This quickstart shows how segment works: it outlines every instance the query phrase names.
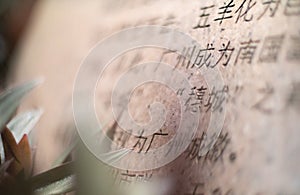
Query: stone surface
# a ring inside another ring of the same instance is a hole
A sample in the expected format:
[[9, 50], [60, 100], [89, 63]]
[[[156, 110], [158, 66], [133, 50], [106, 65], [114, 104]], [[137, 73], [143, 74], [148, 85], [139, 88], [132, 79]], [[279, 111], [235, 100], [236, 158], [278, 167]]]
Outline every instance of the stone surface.
[[[226, 93], [222, 93], [223, 88], [215, 89], [225, 96], [221, 111], [226, 113], [225, 122], [221, 133], [217, 138], [216, 144], [206, 156], [197, 156], [210, 115], [209, 103], [220, 100], [223, 96], [216, 100], [211, 88], [207, 90], [202, 103], [195, 104], [187, 103], [188, 109], [202, 108], [199, 131], [184, 154], [168, 165], [157, 170], [140, 173], [142, 178], [155, 177], [172, 178], [172, 191], [168, 194], [189, 194], [193, 195], [208, 194], [254, 194], [298, 194], [300, 190], [300, 144], [299, 140], [300, 76], [299, 68], [300, 58], [299, 48], [300, 44], [299, 1], [294, 0], [262, 1], [241, 0], [227, 1], [194, 1], [172, 0], [133, 1], [127, 2], [114, 0], [110, 1], [43, 1], [39, 3], [32, 18], [30, 26], [19, 50], [15, 64], [16, 68], [12, 83], [18, 83], [41, 76], [45, 78], [45, 82], [28, 97], [22, 106], [20, 112], [33, 107], [42, 107], [45, 113], [36, 129], [37, 138], [36, 172], [49, 168], [52, 162], [60, 153], [67, 143], [68, 138], [63, 130], [72, 123], [72, 91], [77, 72], [83, 59], [88, 55], [90, 49], [100, 40], [122, 29], [143, 25], [163, 25], [186, 33], [198, 41], [202, 48], [202, 68], [211, 68], [220, 70], [224, 80], [224, 86], [228, 86]], [[107, 70], [97, 88], [96, 95], [96, 106], [99, 119], [102, 123], [111, 122], [112, 116], [109, 103], [112, 89], [117, 78], [130, 66], [151, 60], [165, 62], [175, 66], [180, 58], [172, 52], [161, 59], [164, 50], [144, 48], [137, 51], [131, 51], [116, 59]], [[150, 120], [146, 107], [154, 100], [162, 101], [168, 110], [166, 124], [161, 128], [169, 134], [156, 140], [151, 147], [155, 148], [167, 142], [174, 134], [180, 119], [176, 93], [158, 84], [153, 85], [149, 84], [136, 89], [129, 107], [134, 119], [142, 124]], [[184, 61], [184, 66], [179, 62], [178, 70], [184, 72], [187, 77], [191, 76], [192, 83], [198, 88], [205, 86], [205, 76], [198, 73], [197, 68], [186, 68], [188, 62]], [[138, 177], [126, 175], [124, 171], [117, 171], [117, 180], [134, 180]], [[137, 138], [133, 136], [124, 144], [130, 148], [136, 144]], [[221, 58], [223, 50], [229, 42], [232, 49]], [[117, 141], [122, 133], [119, 128], [113, 138]], [[222, 21], [222, 13], [227, 5], [230, 12], [226, 12]], [[190, 93], [192, 89], [184, 89]], [[220, 111], [218, 106], [214, 112]]]

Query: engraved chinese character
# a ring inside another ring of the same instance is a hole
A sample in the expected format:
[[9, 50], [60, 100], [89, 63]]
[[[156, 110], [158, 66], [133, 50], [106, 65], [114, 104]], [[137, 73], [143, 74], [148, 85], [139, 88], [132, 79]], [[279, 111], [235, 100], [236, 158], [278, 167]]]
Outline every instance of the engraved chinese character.
[[156, 136], [160, 137], [163, 136], [168, 136], [168, 133], [163, 133], [161, 129], [160, 129], [158, 133], [154, 133], [151, 138], [150, 142], [146, 150], [147, 153], [149, 151]]
[[147, 141], [147, 137], [145, 137], [143, 136], [144, 132], [144, 131], [143, 129], [140, 135], [141, 136], [136, 136], [137, 140], [137, 141], [133, 147], [133, 149], [137, 149], [136, 148], [138, 149], [138, 153], [141, 153], [144, 148]]
[[176, 91], [176, 95], [181, 96], [182, 96], [185, 90], [185, 88], [181, 88]]
[[284, 11], [284, 13], [287, 17], [288, 16], [300, 15], [300, 0], [287, 0]]
[[265, 38], [260, 56], [259, 57], [259, 61], [262, 62], [276, 62], [280, 51], [281, 51], [282, 44], [284, 39], [284, 36], [282, 35], [278, 35], [276, 36], [270, 36], [266, 38]]
[[206, 132], [203, 132], [201, 136], [202, 137], [197, 137], [192, 139], [191, 143], [186, 151], [188, 153], [186, 157], [192, 160], [197, 158], [198, 160], [201, 159], [202, 150], [206, 148], [205, 143], [206, 142], [208, 138]]
[[277, 11], [278, 7], [280, 3], [280, 0], [263, 0], [262, 3], [264, 7], [264, 9], [262, 13], [258, 18], [258, 20], [262, 18], [267, 12], [269, 12], [269, 16], [272, 17], [274, 17]]
[[243, 64], [245, 62], [249, 64], [251, 64], [257, 48], [257, 44], [261, 41], [256, 40], [254, 41], [250, 39], [249, 41], [245, 42], [241, 42], [241, 46], [239, 50], [236, 58], [235, 63], [236, 65], [240, 60]]
[[[189, 193], [185, 193], [185, 195], [204, 195], [205, 194], [203, 189], [204, 187], [204, 183], [198, 183], [194, 184], [194, 187], [193, 192]], [[200, 191], [202, 192], [199, 192]]]
[[209, 5], [211, 6], [201, 7], [200, 9], [202, 12], [199, 16], [198, 24], [197, 25], [193, 27], [193, 29], [204, 28], [210, 27], [210, 24], [208, 24], [208, 19], [210, 15], [211, 14], [207, 12], [215, 6], [213, 5]]
[[146, 182], [151, 180], [153, 173], [151, 172], [145, 172], [147, 173], [137, 174], [136, 177], [136, 181], [139, 181]]
[[202, 107], [205, 93], [206, 93], [207, 88], [203, 86], [202, 86], [199, 88], [195, 87], [191, 88], [191, 93], [188, 95], [190, 96], [186, 102], [185, 105], [187, 106], [186, 110], [191, 110], [192, 112], [196, 112], [200, 111], [200, 112], [202, 111]]
[[213, 54], [212, 52], [216, 49], [213, 46], [213, 44], [207, 44], [207, 47], [204, 49], [199, 49], [198, 53], [193, 64], [191, 68], [193, 68], [195, 66], [198, 68], [200, 68], [205, 65], [207, 66], [205, 67], [209, 67], [211, 63], [211, 59], [213, 58]]
[[165, 20], [163, 24], [161, 25], [165, 26], [169, 26], [172, 25], [177, 24], [176, 17], [173, 15], [169, 15]]
[[133, 179], [136, 175], [132, 173], [129, 173], [129, 172], [127, 169], [125, 173], [121, 173], [120, 184], [125, 185], [131, 184], [132, 182], [132, 177]]
[[256, 1], [252, 3], [252, 0], [249, 0], [247, 6], [245, 6], [245, 5], [247, 1], [248, 0], [244, 0], [240, 6], [236, 11], [235, 13], [238, 13], [237, 20], [236, 18], [236, 23], [238, 22], [241, 17], [242, 19], [243, 17], [244, 21], [248, 22], [252, 20], [253, 19], [253, 15], [248, 15], [250, 10], [256, 5]]
[[272, 96], [273, 93], [274, 95], [274, 88], [268, 84], [267, 84], [265, 88], [259, 89], [259, 93], [263, 94], [262, 98], [253, 105], [253, 108], [258, 110], [265, 114], [269, 114], [272, 113], [272, 109], [271, 108], [266, 106], [266, 104], [271, 96]]
[[299, 61], [300, 59], [300, 36], [292, 36], [291, 38], [290, 36], [289, 43], [290, 43], [288, 48], [287, 59], [289, 61]]
[[222, 195], [222, 192], [220, 188], [217, 188], [212, 191], [212, 195]]
[[231, 58], [232, 54], [234, 50], [234, 48], [232, 47], [230, 47], [230, 41], [228, 41], [226, 45], [223, 42], [222, 44], [222, 48], [218, 50], [220, 54], [220, 56], [215, 64], [216, 65], [211, 66], [212, 68], [219, 64], [220, 62], [224, 62], [222, 64], [223, 66], [227, 66]]
[[[158, 62], [156, 67], [155, 70], [156, 71], [165, 57], [169, 54], [176, 53], [176, 52], [177, 51], [173, 50], [168, 49], [168, 50], [163, 52], [160, 58], [159, 62]], [[177, 59], [181, 57], [179, 56], [178, 56]], [[174, 70], [176, 67], [175, 65]], [[177, 65], [179, 63], [178, 61]], [[184, 49], [185, 51], [185, 48]]]
[[223, 154], [225, 150], [230, 142], [230, 139], [227, 132], [224, 134], [225, 133], [221, 133], [218, 137], [216, 142], [211, 150], [206, 154], [205, 158], [206, 160], [210, 160], [212, 162], [216, 162], [220, 159], [221, 160], [223, 160]]
[[206, 113], [207, 112], [210, 110], [213, 112], [219, 110], [217, 111], [222, 112], [223, 108], [223, 104], [225, 103], [225, 99], [226, 100], [228, 95], [229, 89], [227, 85], [226, 85], [220, 90], [216, 90], [214, 85], [214, 87], [209, 95], [207, 103], [203, 106], [207, 107]]
[[[137, 138], [137, 142], [136, 143], [133, 147], [133, 149], [138, 149], [138, 153], [141, 153], [146, 146], [146, 145], [148, 138], [143, 136], [144, 132], [144, 130], [143, 130], [140, 135], [140, 136], [135, 137]], [[161, 129], [160, 129], [158, 133], [154, 133], [151, 137], [150, 141], [145, 151], [146, 154], [150, 149], [156, 137], [167, 136], [168, 136], [168, 133], [163, 133]]]
[[180, 67], [178, 66], [184, 67], [185, 65], [188, 70], [190, 63], [191, 65], [191, 59], [193, 56], [196, 49], [196, 46], [191, 46], [193, 47], [184, 47], [182, 53], [181, 51], [181, 55], [178, 55], [177, 60], [177, 64], [176, 62], [175, 68]]
[[233, 0], [232, 0], [228, 3], [224, 2], [224, 6], [220, 7], [219, 10], [221, 10], [217, 13], [220, 15], [218, 18], [214, 19], [214, 21], [219, 21], [219, 24], [222, 24], [223, 20], [229, 19], [233, 17], [231, 13], [232, 13], [232, 9], [233, 9], [235, 5]]

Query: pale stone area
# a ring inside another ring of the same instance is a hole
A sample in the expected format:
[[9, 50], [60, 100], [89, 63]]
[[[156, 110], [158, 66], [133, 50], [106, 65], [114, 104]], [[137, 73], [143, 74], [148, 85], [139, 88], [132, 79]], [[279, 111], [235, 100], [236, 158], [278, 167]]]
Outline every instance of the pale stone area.
[[[12, 83], [19, 83], [41, 76], [45, 79], [44, 83], [27, 98], [22, 105], [20, 112], [37, 107], [44, 109], [44, 114], [36, 129], [37, 137], [36, 154], [37, 172], [48, 169], [67, 144], [68, 138], [64, 131], [72, 122], [72, 92], [75, 78], [81, 63], [95, 44], [104, 38], [122, 29], [143, 25], [164, 25], [186, 33], [198, 41], [205, 50], [207, 46], [215, 48], [211, 63], [219, 61], [221, 50], [229, 42], [234, 49], [226, 67], [220, 63], [213, 68], [219, 69], [228, 88], [225, 104], [226, 119], [216, 147], [206, 156], [197, 158], [197, 147], [193, 141], [188, 150], [172, 163], [157, 170], [151, 171], [152, 177], [172, 178], [172, 191], [168, 194], [224, 194], [275, 195], [298, 194], [300, 190], [300, 134], [299, 130], [300, 92], [299, 51], [300, 41], [299, 6], [286, 6], [293, 0], [282, 0], [276, 9], [275, 1], [268, 7], [267, 1], [246, 1], [243, 7], [239, 8], [244, 0], [235, 0], [232, 12], [225, 15], [233, 17], [222, 21], [218, 19], [223, 14], [220, 8], [231, 1], [185, 1], [181, 0], [165, 1], [108, 1], [47, 1], [39, 2], [32, 17], [31, 24], [18, 51]], [[178, 104], [175, 93], [158, 85], [148, 85], [134, 91], [129, 108], [135, 120], [141, 123], [147, 123], [150, 119], [146, 109], [153, 99], [162, 101], [168, 110], [166, 123], [162, 129], [169, 133], [168, 137], [160, 138], [153, 143], [153, 148], [158, 147], [166, 142], [175, 132], [179, 121]], [[120, 75], [131, 65], [149, 61], [160, 61], [163, 50], [146, 48], [139, 51], [132, 51], [115, 60], [106, 72], [97, 88], [96, 97], [97, 113], [101, 122], [109, 123], [112, 119], [109, 102], [112, 88]], [[196, 70], [179, 67], [188, 76], [193, 73], [191, 80], [197, 88], [204, 84], [205, 80]], [[209, 119], [209, 115], [205, 114], [200, 120], [202, 124], [196, 137], [199, 141]], [[178, 55], [171, 54], [161, 60], [175, 66], [178, 61]], [[127, 141], [125, 146], [132, 147], [137, 140], [133, 138]], [[208, 101], [210, 89], [204, 98], [202, 107]], [[251, 6], [255, 2], [254, 6], [245, 14], [249, 2]], [[197, 24], [210, 27], [195, 28]], [[114, 137], [118, 141], [119, 128]], [[209, 7], [203, 16], [205, 6]], [[225, 63], [227, 56], [221, 59]], [[209, 56], [208, 52], [203, 60]]]

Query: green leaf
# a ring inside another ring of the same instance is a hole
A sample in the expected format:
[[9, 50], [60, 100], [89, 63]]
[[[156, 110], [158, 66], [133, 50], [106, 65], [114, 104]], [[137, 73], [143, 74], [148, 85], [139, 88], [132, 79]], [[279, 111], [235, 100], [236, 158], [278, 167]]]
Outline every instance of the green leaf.
[[75, 190], [75, 175], [72, 175], [55, 182], [48, 185], [40, 188], [36, 190], [35, 189], [35, 194], [42, 195], [57, 194], [61, 194], [73, 191]]
[[29, 134], [30, 132], [39, 120], [43, 112], [42, 110], [33, 110], [28, 112], [20, 114], [13, 118], [7, 125], [7, 126], [12, 132], [17, 142], [18, 143], [22, 138], [24, 134], [30, 135]]
[[0, 96], [0, 131], [1, 133], [3, 129], [12, 116], [15, 112], [20, 103], [21, 99], [29, 92], [41, 82], [39, 81], [36, 80], [29, 82], [11, 89], [7, 90], [3, 93]]

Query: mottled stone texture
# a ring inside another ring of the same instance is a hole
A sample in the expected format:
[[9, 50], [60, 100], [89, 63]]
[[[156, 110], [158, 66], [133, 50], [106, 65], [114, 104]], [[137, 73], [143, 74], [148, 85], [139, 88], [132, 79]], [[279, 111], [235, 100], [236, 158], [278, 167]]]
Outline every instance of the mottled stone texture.
[[[239, 195], [243, 194], [256, 195], [275, 195], [298, 194], [300, 190], [300, 134], [299, 130], [300, 102], [300, 73], [299, 69], [300, 57], [300, 48], [299, 1], [292, 0], [256, 1], [252, 0], [204, 1], [163, 0], [143, 1], [52, 1], [41, 1], [35, 9], [30, 26], [18, 52], [13, 82], [17, 83], [40, 76], [45, 77], [45, 82], [26, 99], [20, 110], [23, 111], [33, 107], [42, 107], [45, 113], [36, 129], [37, 136], [36, 171], [46, 170], [68, 142], [63, 129], [72, 123], [72, 109], [71, 100], [74, 81], [81, 62], [96, 43], [112, 33], [125, 28], [141, 25], [164, 25], [187, 33], [199, 42], [202, 50], [197, 53], [203, 59], [197, 64], [203, 68], [219, 69], [224, 79], [224, 84], [228, 87], [224, 92], [223, 88], [215, 89], [218, 93], [218, 99], [211, 88], [206, 91], [202, 102], [197, 101], [197, 95], [191, 95], [196, 103], [187, 102], [188, 109], [202, 109], [199, 131], [187, 151], [173, 162], [165, 167], [145, 173], [139, 173], [146, 179], [149, 175], [173, 179], [172, 194], [193, 195], [208, 194]], [[115, 60], [105, 74], [102, 83], [98, 86], [96, 96], [96, 106], [99, 120], [104, 123], [111, 122], [112, 118], [110, 107], [110, 93], [117, 78], [131, 65], [143, 62], [161, 60], [174, 66], [178, 64], [177, 68], [191, 78], [196, 91], [202, 86], [206, 87], [204, 77], [198, 73], [197, 68], [187, 68], [187, 62], [179, 62], [180, 58], [174, 52], [161, 59], [164, 50], [147, 48], [136, 51], [132, 51]], [[161, 130], [168, 132], [168, 136], [157, 138], [150, 147], [158, 147], [168, 141], [176, 131], [176, 126], [179, 122], [179, 103], [174, 92], [158, 84], [152, 85], [148, 84], [135, 90], [129, 108], [137, 122], [145, 123], [150, 120], [146, 107], [155, 99], [165, 104], [168, 110], [166, 123]], [[197, 156], [211, 112], [226, 112], [225, 123], [215, 145], [206, 156]], [[138, 139], [132, 136], [124, 145], [133, 148]], [[122, 133], [119, 128], [113, 137], [122, 144], [121, 137]], [[117, 179], [122, 180], [126, 171], [119, 171]], [[214, 101], [220, 101], [224, 98], [222, 110]], [[215, 105], [215, 109], [209, 108], [210, 104]], [[192, 94], [193, 89], [185, 89]], [[128, 179], [135, 180], [135, 176]]]

